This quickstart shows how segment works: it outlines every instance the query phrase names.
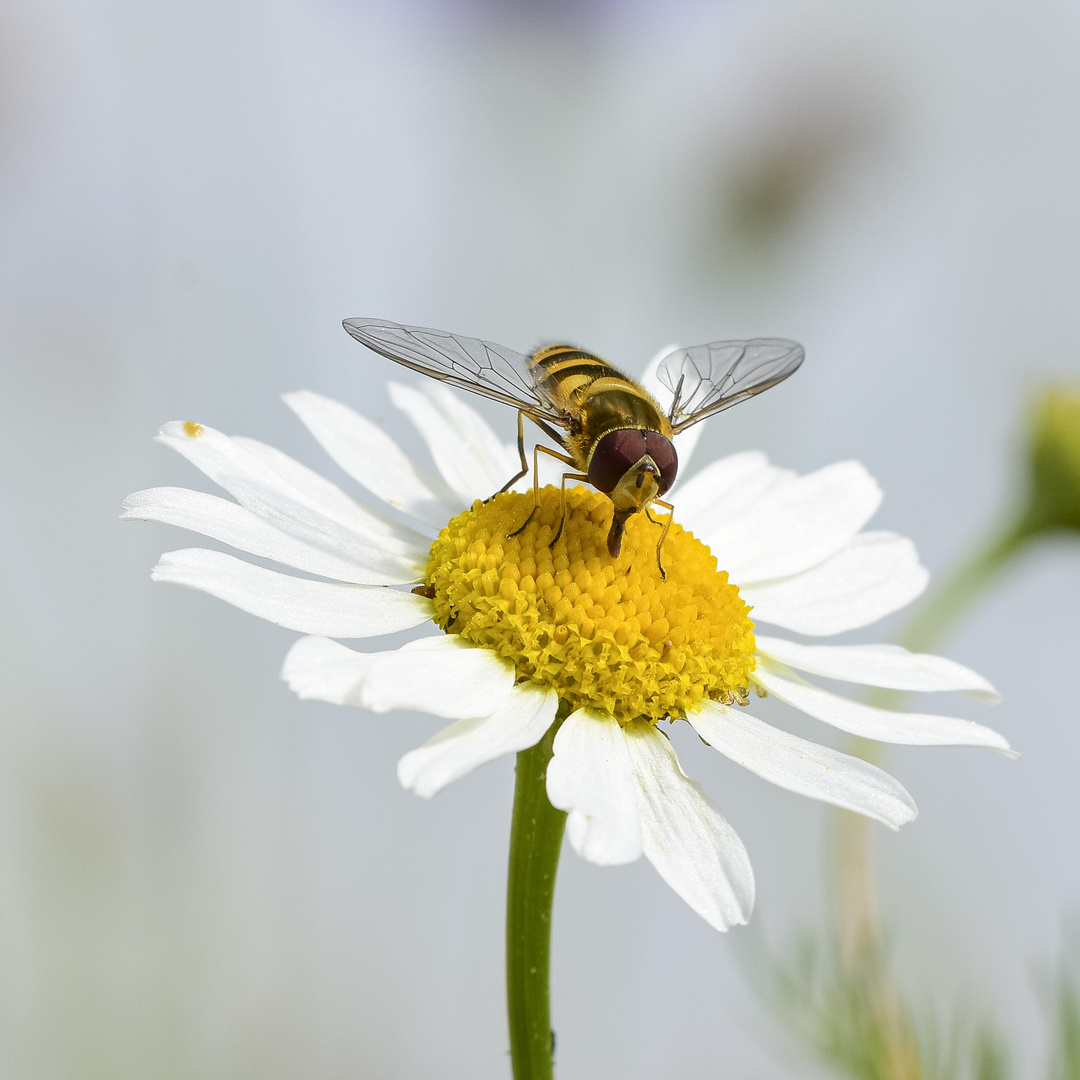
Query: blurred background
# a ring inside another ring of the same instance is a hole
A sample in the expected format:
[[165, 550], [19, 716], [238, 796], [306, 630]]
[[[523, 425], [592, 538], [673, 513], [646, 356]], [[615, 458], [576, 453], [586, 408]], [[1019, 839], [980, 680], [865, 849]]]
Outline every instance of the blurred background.
[[[567, 337], [637, 372], [662, 345], [741, 336], [792, 336], [809, 356], [796, 379], [709, 424], [695, 462], [753, 447], [800, 471], [856, 456], [881, 480], [887, 498], [873, 526], [911, 534], [937, 577], [993, 522], [1012, 495], [1025, 402], [1046, 380], [1080, 377], [1080, 10], [1060, 0], [761, 0], [755, 1], [447, 0], [5, 0], [0, 6], [0, 673], [0, 1075], [31, 1080], [99, 1078], [505, 1078], [502, 915], [513, 761], [491, 763], [428, 803], [398, 788], [395, 761], [441, 725], [430, 717], [370, 714], [296, 701], [277, 676], [293, 635], [203, 595], [149, 582], [160, 552], [199, 543], [189, 533], [116, 520], [125, 493], [160, 484], [210, 487], [192, 467], [149, 441], [164, 420], [189, 418], [270, 442], [342, 480], [278, 397], [308, 387], [381, 418], [405, 447], [422, 451], [387, 397], [388, 366], [341, 332], [343, 316], [376, 316], [482, 336], [522, 350]], [[1064, 541], [1041, 544], [973, 613], [943, 651], [991, 677], [1006, 703], [930, 702], [1001, 729], [1024, 756], [1016, 762], [979, 750], [897, 749], [888, 763], [920, 804], [918, 821], [875, 839], [896, 964], [917, 1002], [972, 1000], [991, 1007], [1025, 1067], [1043, 1055], [1040, 988], [1080, 895], [1077, 674], [1080, 549]], [[680, 731], [679, 752], [747, 842], [760, 898], [752, 927], [717, 936], [642, 863], [603, 871], [566, 855], [556, 900], [553, 990], [561, 1078], [778, 1079], [818, 1075], [770, 1023], [749, 986], [762, 950], [829, 919], [825, 812], [726, 763]], [[833, 733], [767, 701], [757, 711], [800, 734], [839, 744]], [[514, 416], [479, 405], [508, 442]], [[849, 638], [884, 641], [896, 624]]]

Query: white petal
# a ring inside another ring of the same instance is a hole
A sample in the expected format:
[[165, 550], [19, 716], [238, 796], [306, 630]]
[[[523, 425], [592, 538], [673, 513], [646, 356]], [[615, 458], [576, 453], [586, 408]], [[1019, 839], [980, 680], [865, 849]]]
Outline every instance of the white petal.
[[378, 713], [394, 709], [417, 709], [448, 718], [463, 718], [489, 714], [501, 706], [513, 690], [515, 675], [514, 665], [490, 650], [470, 645], [455, 635], [440, 635], [411, 642], [396, 651], [380, 654], [368, 673], [362, 692], [363, 706]]
[[830, 678], [885, 688], [909, 691], [960, 691], [993, 704], [1000, 703], [1001, 696], [986, 679], [963, 665], [939, 656], [913, 653], [897, 645], [879, 644], [840, 646], [812, 646], [756, 635], [756, 647], [758, 652], [798, 669]]
[[284, 401], [298, 416], [334, 461], [359, 483], [388, 504], [436, 528], [441, 528], [461, 508], [459, 499], [444, 481], [416, 465], [380, 427], [343, 404], [309, 391], [300, 391], [283, 395]]
[[206, 493], [179, 488], [156, 488], [134, 493], [124, 500], [121, 518], [160, 522], [186, 528], [229, 544], [238, 549], [311, 573], [341, 581], [373, 585], [401, 584], [420, 580], [426, 567], [424, 558], [405, 559], [349, 537], [345, 543], [324, 533], [296, 526], [291, 533], [283, 532], [268, 520], [233, 502]]
[[466, 506], [478, 499], [486, 499], [501, 488], [520, 468], [517, 453], [502, 443], [479, 414], [443, 386], [424, 387], [424, 392], [400, 384], [390, 383], [391, 401], [405, 412], [428, 444], [435, 462], [446, 481]]
[[341, 545], [360, 538], [392, 554], [414, 559], [423, 556], [431, 542], [418, 532], [360, 504], [335, 485], [274, 448], [254, 440], [228, 437], [206, 426], [196, 438], [187, 435], [183, 424], [171, 421], [162, 428], [156, 440], [176, 450], [233, 495], [244, 506], [270, 521], [283, 532], [296, 530], [301, 539], [320, 532]]
[[546, 784], [549, 799], [553, 806], [568, 812], [567, 836], [572, 846], [583, 858], [600, 865], [614, 865], [634, 861], [642, 852], [641, 822], [633, 770], [622, 727], [609, 714], [581, 708], [567, 717], [554, 739], [553, 756], [548, 766]]
[[709, 535], [721, 526], [735, 520], [771, 489], [795, 480], [795, 473], [770, 465], [765, 454], [759, 451], [745, 451], [719, 459], [694, 475], [679, 487], [677, 510], [680, 523], [699, 537]]
[[779, 664], [760, 658], [751, 678], [774, 696], [811, 716], [856, 735], [869, 739], [893, 743], [919, 745], [959, 745], [982, 746], [1009, 752], [1009, 744], [1000, 734], [974, 722], [952, 717], [892, 711], [871, 706], [835, 695], [815, 686]]
[[380, 714], [395, 709], [413, 709], [452, 719], [487, 715], [499, 709], [513, 692], [515, 675], [513, 665], [487, 649], [473, 647], [455, 635], [437, 635], [413, 641], [395, 650], [362, 654], [326, 638], [308, 637], [295, 643], [285, 660], [282, 676], [299, 697], [361, 707]]
[[290, 493], [319, 513], [324, 513], [350, 530], [375, 538], [381, 543], [404, 544], [427, 553], [431, 539], [414, 529], [377, 510], [368, 507], [324, 477], [271, 445], [244, 436], [233, 436], [232, 443], [259, 460], [270, 469], [284, 492]]
[[165, 553], [151, 574], [153, 580], [181, 584], [205, 591], [254, 615], [297, 631], [336, 637], [370, 637], [418, 626], [432, 617], [431, 603], [426, 598], [384, 587], [321, 582], [294, 577], [259, 567], [220, 552], [194, 548]]
[[[672, 441], [676, 451], [679, 474], [688, 468], [701, 436], [704, 432], [704, 423], [699, 423], [674, 436]], [[681, 492], [681, 488], [676, 480], [675, 492]]]
[[696, 783], [685, 776], [669, 740], [652, 725], [637, 722], [626, 729], [626, 742], [633, 764], [641, 808], [644, 854], [674, 891], [718, 931], [747, 921], [754, 903], [754, 879], [749, 857], [737, 834]]
[[[677, 344], [671, 344], [660, 350], [648, 364], [640, 381], [642, 386], [652, 395], [660, 406], [663, 415], [669, 415], [673, 401], [673, 393], [658, 380], [657, 372], [660, 362], [667, 356], [681, 347]], [[698, 423], [685, 430], [673, 440], [677, 453], [679, 474], [685, 474], [704, 428], [704, 423]], [[681, 492], [681, 486], [674, 490]]]
[[360, 653], [325, 637], [309, 636], [297, 640], [290, 649], [284, 661], [281, 676], [299, 698], [361, 707], [357, 686], [367, 673], [375, 653]]
[[729, 758], [766, 780], [788, 790], [866, 815], [894, 829], [916, 817], [917, 809], [911, 797], [901, 784], [886, 772], [864, 761], [782, 731], [743, 711], [708, 701], [699, 712], [687, 714], [687, 719], [701, 738]]
[[438, 733], [421, 747], [404, 755], [398, 765], [398, 778], [403, 786], [426, 798], [430, 798], [444, 787], [478, 766], [505, 754], [527, 749], [539, 742], [554, 720], [559, 698], [554, 690], [526, 682], [516, 687], [499, 709], [487, 716], [458, 720]]
[[910, 540], [892, 533], [866, 532], [854, 537], [847, 546], [831, 558], [804, 573], [772, 582], [740, 587], [740, 596], [753, 607], [754, 620], [768, 622], [811, 636], [830, 635], [867, 625], [906, 605], [924, 590], [929, 579]]
[[700, 537], [709, 545], [721, 569], [727, 570], [732, 581], [746, 584], [792, 575], [817, 565], [839, 551], [863, 527], [881, 503], [881, 489], [861, 464], [850, 461], [837, 463], [764, 492], [745, 513]]

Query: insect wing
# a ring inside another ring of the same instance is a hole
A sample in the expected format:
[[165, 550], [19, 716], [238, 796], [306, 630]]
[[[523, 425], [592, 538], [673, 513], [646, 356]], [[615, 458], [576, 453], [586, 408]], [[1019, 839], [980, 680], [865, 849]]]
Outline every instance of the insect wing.
[[657, 370], [659, 381], [675, 395], [670, 416], [672, 429], [675, 434], [707, 417], [732, 406], [775, 385], [790, 376], [802, 364], [804, 353], [803, 347], [789, 340], [762, 338], [743, 341], [719, 341], [677, 350], [663, 359]]
[[464, 337], [440, 330], [403, 325], [384, 320], [358, 318], [345, 320], [342, 325], [352, 337], [374, 351], [402, 365], [453, 386], [506, 403], [531, 415], [565, 427], [570, 420], [564, 412], [539, 393], [528, 376], [528, 358], [510, 349], [484, 340]]

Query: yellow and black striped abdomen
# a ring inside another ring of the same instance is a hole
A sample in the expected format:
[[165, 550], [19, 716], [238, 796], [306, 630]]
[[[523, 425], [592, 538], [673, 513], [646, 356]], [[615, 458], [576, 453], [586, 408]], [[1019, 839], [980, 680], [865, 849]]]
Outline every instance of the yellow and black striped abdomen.
[[603, 359], [575, 347], [563, 344], [554, 344], [537, 351], [529, 360], [530, 373], [538, 390], [545, 396], [573, 413], [577, 411], [588, 387], [598, 379], [614, 376], [622, 381], [629, 381]]
[[555, 344], [537, 351], [529, 360], [530, 373], [538, 392], [566, 411], [573, 420], [564, 442], [579, 467], [584, 469], [598, 440], [611, 431], [622, 429], [653, 431], [670, 438], [670, 424], [654, 399], [638, 383], [598, 356], [566, 344]]

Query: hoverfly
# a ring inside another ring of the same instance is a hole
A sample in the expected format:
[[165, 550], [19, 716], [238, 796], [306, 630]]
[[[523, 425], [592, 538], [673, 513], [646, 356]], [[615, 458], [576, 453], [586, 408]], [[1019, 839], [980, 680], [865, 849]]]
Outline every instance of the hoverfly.
[[[551, 544], [559, 539], [565, 519], [566, 480], [587, 482], [609, 497], [615, 507], [606, 545], [613, 558], [619, 555], [627, 518], [636, 513], [655, 504], [673, 513], [674, 507], [661, 499], [677, 478], [678, 458], [672, 439], [690, 426], [771, 387], [790, 376], [802, 364], [804, 348], [789, 340], [764, 338], [741, 341], [719, 341], [673, 351], [660, 362], [657, 378], [674, 396], [667, 413], [646, 389], [602, 358], [567, 344], [548, 345], [527, 356], [488, 341], [376, 319], [347, 319], [342, 325], [353, 338], [389, 359], [445, 383], [508, 404], [518, 411], [517, 445], [522, 469], [499, 490], [504, 492], [529, 471], [524, 440], [524, 418], [532, 420], [564, 453], [536, 443], [533, 450], [534, 508], [517, 533], [526, 527], [539, 507], [538, 454], [543, 452], [577, 471], [562, 474], [562, 523]], [[671, 523], [670, 512], [657, 545], [657, 560], [662, 574], [661, 548]]]

